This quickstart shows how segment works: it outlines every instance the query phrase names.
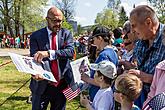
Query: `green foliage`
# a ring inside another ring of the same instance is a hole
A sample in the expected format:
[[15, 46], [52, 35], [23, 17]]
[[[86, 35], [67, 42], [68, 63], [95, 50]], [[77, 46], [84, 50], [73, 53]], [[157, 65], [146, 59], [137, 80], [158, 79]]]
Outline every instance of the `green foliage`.
[[118, 10], [120, 7], [119, 5], [121, 4], [121, 0], [108, 0], [107, 7], [113, 10], [114, 11]]
[[121, 27], [122, 27], [124, 23], [128, 20], [128, 18], [125, 11], [123, 6], [122, 6], [119, 13], [119, 21], [118, 26]]
[[67, 29], [71, 31], [72, 32], [73, 32], [73, 28], [72, 25], [67, 22], [65, 18], [64, 19], [64, 20], [62, 24], [62, 27]]
[[161, 23], [165, 24], [165, 15], [161, 16], [160, 15], [159, 19]]
[[24, 25], [25, 31], [26, 32], [31, 32], [39, 29], [45, 26], [46, 26], [46, 21], [43, 17], [44, 13], [44, 7], [46, 4], [47, 0], [26, 0], [26, 2], [22, 5], [23, 7], [22, 6], [21, 21], [22, 25]]
[[[22, 27], [23, 29], [24, 27], [25, 33], [27, 32], [36, 31], [34, 30], [41, 28], [39, 27], [43, 27], [44, 23], [43, 17], [42, 17], [44, 13], [44, 6], [46, 6], [47, 0], [0, 0], [0, 12], [2, 16], [1, 17], [1, 21], [5, 27], [8, 27], [5, 30], [5, 32], [10, 32], [11, 36], [14, 37], [14, 35], [18, 34]], [[23, 33], [22, 31], [21, 33]]]
[[110, 9], [105, 9], [100, 13], [98, 13], [96, 18], [95, 21], [96, 25], [102, 25], [107, 27], [113, 30], [115, 28], [118, 26], [118, 21], [116, 13]]
[[165, 1], [163, 0], [148, 0], [155, 9], [158, 15], [160, 22], [165, 23]]

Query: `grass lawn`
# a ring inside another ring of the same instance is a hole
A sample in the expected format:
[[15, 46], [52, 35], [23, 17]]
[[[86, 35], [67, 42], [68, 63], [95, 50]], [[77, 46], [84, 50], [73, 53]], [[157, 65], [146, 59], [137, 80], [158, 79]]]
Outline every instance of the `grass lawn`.
[[[30, 75], [28, 74], [24, 74], [17, 71], [16, 68], [13, 63], [11, 63], [1, 67], [0, 68], [0, 104], [8, 97], [13, 93], [24, 83], [30, 78]], [[8, 100], [4, 105], [0, 106], [0, 110], [31, 110], [31, 104], [27, 104], [26, 101], [30, 93], [29, 86], [29, 81], [22, 89], [17, 92], [14, 96], [9, 99]], [[79, 97], [78, 97], [73, 100], [69, 102], [67, 102], [66, 110], [77, 110], [75, 109], [79, 106]], [[0, 57], [0, 64], [2, 64], [11, 60], [9, 57]], [[78, 110], [85, 110], [85, 109], [80, 107], [80, 108], [76, 109]]]

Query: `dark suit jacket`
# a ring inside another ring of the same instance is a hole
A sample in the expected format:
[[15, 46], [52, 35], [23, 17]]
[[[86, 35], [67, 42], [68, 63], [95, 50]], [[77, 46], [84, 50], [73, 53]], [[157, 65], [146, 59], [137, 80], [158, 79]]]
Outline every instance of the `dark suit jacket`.
[[[61, 74], [64, 78], [68, 85], [72, 86], [74, 84], [74, 80], [72, 70], [70, 64], [70, 58], [71, 60], [74, 54], [73, 39], [71, 32], [67, 30], [62, 28], [58, 33], [58, 50], [55, 51], [55, 58], [59, 60], [59, 64], [61, 72]], [[46, 51], [50, 49], [50, 45], [48, 35], [47, 29], [45, 28], [43, 28], [33, 33], [30, 38], [30, 56], [32, 56], [38, 51]], [[37, 80], [32, 79], [30, 84], [30, 88], [32, 92], [32, 93], [37, 94], [43, 94], [44, 90], [46, 89], [48, 82], [47, 80], [39, 81], [35, 81]], [[50, 62], [49, 58], [44, 58], [46, 59], [43, 59], [45, 64], [43, 66], [44, 69], [50, 71], [51, 71], [50, 66]]]

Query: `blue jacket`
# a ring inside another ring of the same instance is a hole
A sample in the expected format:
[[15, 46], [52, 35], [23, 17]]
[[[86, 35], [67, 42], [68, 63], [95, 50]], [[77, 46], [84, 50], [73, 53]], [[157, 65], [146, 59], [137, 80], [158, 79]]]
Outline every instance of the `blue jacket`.
[[[71, 60], [74, 54], [74, 49], [73, 38], [71, 32], [67, 30], [62, 28], [58, 33], [58, 47], [59, 49], [55, 51], [55, 53], [54, 58], [59, 60], [59, 65], [61, 73], [61, 76], [63, 76], [68, 85], [72, 86], [74, 84], [74, 80], [72, 70], [70, 64], [70, 58]], [[38, 51], [46, 51], [50, 49], [50, 45], [48, 35], [47, 29], [45, 28], [43, 28], [33, 33], [30, 38], [30, 56], [32, 56]], [[48, 81], [46, 80], [41, 81], [37, 81], [32, 79], [30, 84], [30, 88], [32, 92], [32, 93], [36, 93], [42, 95], [45, 90], [47, 86]], [[50, 62], [49, 58], [45, 58], [44, 60], [43, 58], [44, 63], [43, 68], [46, 70], [51, 71], [50, 66]]]

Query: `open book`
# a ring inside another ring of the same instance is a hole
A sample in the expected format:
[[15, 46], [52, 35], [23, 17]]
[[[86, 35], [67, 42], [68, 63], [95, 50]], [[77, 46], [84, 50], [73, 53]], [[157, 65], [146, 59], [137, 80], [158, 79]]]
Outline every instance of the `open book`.
[[33, 58], [34, 57], [29, 57], [20, 55], [13, 53], [8, 53], [12, 60], [19, 72], [23, 72], [28, 73], [33, 75], [40, 74], [41, 74], [44, 79], [54, 82], [57, 82], [52, 73], [43, 69], [41, 64], [34, 61]]

